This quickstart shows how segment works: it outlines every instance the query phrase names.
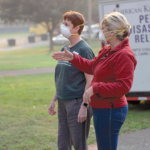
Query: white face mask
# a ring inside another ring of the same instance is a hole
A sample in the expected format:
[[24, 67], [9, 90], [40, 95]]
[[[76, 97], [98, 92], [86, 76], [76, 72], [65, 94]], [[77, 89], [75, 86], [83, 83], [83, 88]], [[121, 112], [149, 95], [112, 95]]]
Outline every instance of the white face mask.
[[103, 32], [102, 31], [101, 29], [99, 32], [99, 40], [103, 43], [107, 44], [107, 41]]
[[69, 38], [71, 35], [70, 29], [68, 27], [63, 24], [61, 26], [61, 33], [64, 37]]
[[[80, 35], [78, 34], [71, 34], [70, 29], [71, 29], [73, 28], [69, 28], [63, 24], [61, 24], [61, 33], [64, 37], [68, 38], [72, 35]], [[80, 24], [82, 25], [77, 25], [79, 26], [83, 26], [85, 24]]]

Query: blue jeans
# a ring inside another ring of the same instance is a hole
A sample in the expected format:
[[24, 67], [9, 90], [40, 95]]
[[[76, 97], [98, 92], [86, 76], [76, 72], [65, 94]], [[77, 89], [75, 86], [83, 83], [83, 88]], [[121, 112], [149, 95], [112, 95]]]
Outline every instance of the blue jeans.
[[120, 130], [122, 125], [124, 122], [125, 121], [128, 110], [128, 105], [125, 105], [127, 106], [116, 108], [109, 108], [105, 109], [97, 108], [92, 108], [93, 112], [93, 118], [96, 135], [98, 150], [117, 150], [117, 146], [119, 133]]

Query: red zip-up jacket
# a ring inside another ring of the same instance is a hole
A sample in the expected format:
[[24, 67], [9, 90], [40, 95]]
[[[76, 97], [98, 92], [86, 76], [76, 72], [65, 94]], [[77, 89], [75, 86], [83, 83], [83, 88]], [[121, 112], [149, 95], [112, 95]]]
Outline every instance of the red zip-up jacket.
[[124, 40], [118, 45], [113, 49], [109, 46], [104, 47], [93, 60], [88, 60], [79, 56], [80, 55], [74, 54], [74, 59], [69, 63], [71, 63], [76, 67], [82, 71], [88, 74], [94, 75], [94, 77], [91, 83], [91, 86], [93, 86], [93, 90], [94, 94], [91, 98], [91, 104], [90, 102], [91, 107], [97, 108], [101, 108], [122, 107], [128, 104], [125, 96], [130, 90], [133, 82], [134, 72], [135, 66], [136, 68], [137, 61], [133, 52], [129, 44], [129, 40], [128, 38]]

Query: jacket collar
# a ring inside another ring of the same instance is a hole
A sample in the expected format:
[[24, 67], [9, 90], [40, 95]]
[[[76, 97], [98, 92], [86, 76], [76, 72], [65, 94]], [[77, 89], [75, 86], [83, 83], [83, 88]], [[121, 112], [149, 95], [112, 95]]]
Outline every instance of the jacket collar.
[[109, 51], [116, 51], [120, 50], [124, 47], [129, 45], [129, 38], [127, 38], [124, 40], [114, 48], [111, 50]]
[[124, 40], [113, 49], [111, 51], [111, 46], [109, 45], [104, 47], [103, 50], [104, 48], [103, 54], [102, 52], [99, 56], [100, 58], [106, 54], [108, 53], [109, 56], [111, 53], [112, 52], [116, 52], [120, 50], [124, 47], [129, 45], [129, 38], [127, 38]]

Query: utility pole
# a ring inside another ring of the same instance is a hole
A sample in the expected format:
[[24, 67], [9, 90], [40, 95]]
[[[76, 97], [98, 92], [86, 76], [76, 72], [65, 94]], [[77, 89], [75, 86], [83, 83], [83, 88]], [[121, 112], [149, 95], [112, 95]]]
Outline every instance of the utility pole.
[[89, 34], [88, 39], [88, 43], [91, 47], [91, 11], [92, 13], [91, 8], [91, 0], [88, 0], [88, 32]]

